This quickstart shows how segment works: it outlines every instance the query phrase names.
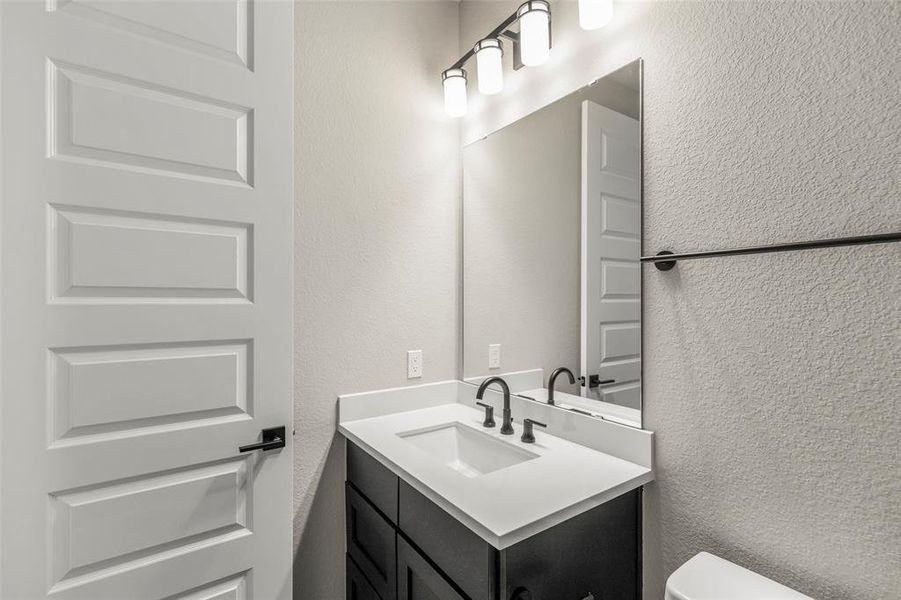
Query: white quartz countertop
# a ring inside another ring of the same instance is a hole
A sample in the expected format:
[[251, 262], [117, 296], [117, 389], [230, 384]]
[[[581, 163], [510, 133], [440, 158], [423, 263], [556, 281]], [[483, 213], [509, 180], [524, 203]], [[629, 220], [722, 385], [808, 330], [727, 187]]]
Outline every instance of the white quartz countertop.
[[[423, 408], [340, 421], [339, 431], [495, 547], [502, 549], [651, 481], [654, 477], [651, 469], [562, 438], [535, 427], [536, 443], [521, 443], [522, 424], [518, 417], [514, 423], [515, 435], [500, 435], [501, 415], [496, 411], [497, 428], [482, 428], [483, 412], [456, 401]], [[445, 464], [433, 454], [416, 446], [398, 434], [454, 423], [537, 455], [529, 460], [477, 476], [469, 476]]]

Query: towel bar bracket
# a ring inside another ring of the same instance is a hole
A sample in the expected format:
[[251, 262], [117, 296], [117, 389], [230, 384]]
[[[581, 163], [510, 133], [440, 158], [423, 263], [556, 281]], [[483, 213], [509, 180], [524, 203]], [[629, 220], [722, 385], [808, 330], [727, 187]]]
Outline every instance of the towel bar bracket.
[[[654, 262], [655, 267], [659, 270], [664, 271], [670, 270], [676, 266], [676, 260], [672, 260], [670, 261], [658, 261]], [[665, 250], [658, 253], [657, 256], [673, 255], [673, 252]]]

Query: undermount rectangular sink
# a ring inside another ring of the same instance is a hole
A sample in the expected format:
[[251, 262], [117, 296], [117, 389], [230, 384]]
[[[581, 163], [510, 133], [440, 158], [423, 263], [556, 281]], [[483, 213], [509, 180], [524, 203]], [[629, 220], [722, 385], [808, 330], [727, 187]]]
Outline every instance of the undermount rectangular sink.
[[538, 457], [538, 455], [494, 438], [488, 435], [456, 422], [451, 422], [426, 428], [402, 432], [397, 435], [422, 450], [430, 454], [447, 466], [468, 477], [472, 478], [515, 465]]

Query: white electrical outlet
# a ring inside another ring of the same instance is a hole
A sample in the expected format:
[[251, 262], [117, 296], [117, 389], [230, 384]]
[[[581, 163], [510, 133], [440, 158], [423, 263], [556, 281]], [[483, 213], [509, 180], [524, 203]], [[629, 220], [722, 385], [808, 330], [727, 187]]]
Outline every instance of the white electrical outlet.
[[422, 377], [423, 368], [422, 355], [422, 350], [410, 350], [407, 354], [407, 375], [408, 379], [418, 378]]
[[501, 358], [501, 344], [490, 344], [488, 348], [488, 369], [495, 369], [500, 368]]

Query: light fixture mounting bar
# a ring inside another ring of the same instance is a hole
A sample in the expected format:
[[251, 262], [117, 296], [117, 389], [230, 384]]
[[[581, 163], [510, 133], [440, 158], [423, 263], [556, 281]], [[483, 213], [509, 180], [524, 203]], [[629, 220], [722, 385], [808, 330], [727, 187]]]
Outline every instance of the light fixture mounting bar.
[[[517, 70], [523, 66], [520, 60], [519, 37], [519, 33], [508, 29], [512, 25], [518, 20], [517, 11], [515, 11], [489, 33], [480, 39], [503, 37], [512, 41], [513, 45], [514, 59], [514, 69]], [[474, 49], [470, 48], [462, 57], [452, 65], [449, 69], [461, 69], [475, 54]]]
[[520, 33], [508, 29], [500, 33], [500, 37], [506, 38], [512, 42], [513, 52], [513, 70], [520, 70], [524, 65], [521, 60], [520, 43]]

